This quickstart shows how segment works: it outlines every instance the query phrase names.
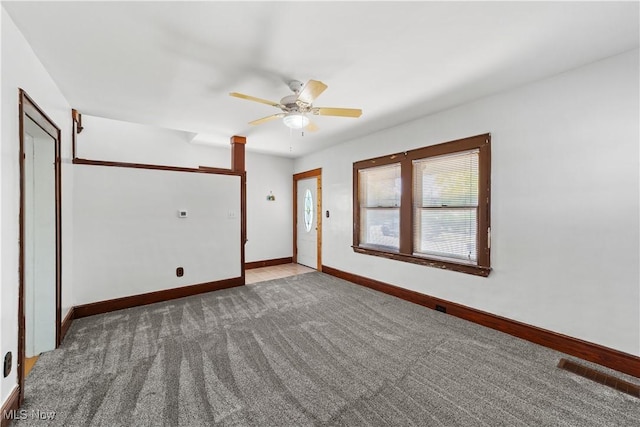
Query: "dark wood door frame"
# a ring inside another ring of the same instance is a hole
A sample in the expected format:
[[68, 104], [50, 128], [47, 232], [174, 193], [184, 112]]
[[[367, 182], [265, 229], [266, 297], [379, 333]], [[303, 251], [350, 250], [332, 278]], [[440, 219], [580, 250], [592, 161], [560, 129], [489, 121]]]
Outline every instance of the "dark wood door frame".
[[322, 169], [320, 168], [298, 173], [293, 175], [293, 256], [292, 258], [294, 263], [297, 263], [297, 189], [298, 181], [309, 178], [317, 178], [316, 214], [317, 234], [317, 270], [322, 272]]
[[56, 334], [55, 341], [56, 349], [60, 344], [61, 318], [61, 202], [61, 130], [27, 94], [23, 89], [19, 89], [19, 156], [20, 178], [19, 245], [19, 290], [18, 313], [18, 359], [17, 368], [19, 400], [19, 406], [24, 402], [24, 370], [25, 348], [25, 247], [24, 239], [25, 235], [25, 143], [24, 139], [25, 127], [25, 121], [28, 117], [35, 123], [55, 141], [55, 251], [56, 315]]

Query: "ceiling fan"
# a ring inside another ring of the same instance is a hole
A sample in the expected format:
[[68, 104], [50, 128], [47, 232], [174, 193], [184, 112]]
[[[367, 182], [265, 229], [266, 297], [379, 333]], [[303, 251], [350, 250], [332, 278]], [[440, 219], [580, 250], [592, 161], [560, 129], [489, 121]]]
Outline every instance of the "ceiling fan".
[[315, 131], [319, 128], [309, 119], [308, 115], [316, 115], [346, 117], [359, 118], [362, 113], [362, 109], [319, 107], [314, 107], [313, 103], [318, 96], [327, 89], [327, 85], [317, 80], [310, 80], [304, 85], [299, 81], [295, 80], [288, 83], [289, 88], [293, 91], [293, 95], [289, 95], [282, 98], [279, 103], [231, 91], [230, 96], [257, 102], [273, 106], [282, 110], [282, 112], [249, 122], [250, 125], [258, 125], [273, 120], [282, 118], [285, 125], [290, 128], [295, 129], [305, 129], [311, 131]]

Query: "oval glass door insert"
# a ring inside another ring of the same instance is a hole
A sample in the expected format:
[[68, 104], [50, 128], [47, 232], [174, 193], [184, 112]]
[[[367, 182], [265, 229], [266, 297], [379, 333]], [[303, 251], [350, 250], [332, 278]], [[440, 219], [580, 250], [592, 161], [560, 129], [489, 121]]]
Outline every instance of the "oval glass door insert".
[[310, 231], [313, 223], [313, 201], [311, 192], [308, 188], [305, 193], [304, 202], [304, 216], [305, 228], [308, 233]]

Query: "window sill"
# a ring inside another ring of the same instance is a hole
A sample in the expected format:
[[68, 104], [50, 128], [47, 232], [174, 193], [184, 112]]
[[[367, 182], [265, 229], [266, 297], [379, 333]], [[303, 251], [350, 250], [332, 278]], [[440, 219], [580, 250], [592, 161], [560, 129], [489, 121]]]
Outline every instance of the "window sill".
[[446, 261], [393, 252], [356, 246], [352, 246], [354, 252], [369, 255], [377, 256], [390, 259], [443, 269], [455, 271], [484, 277], [488, 277], [491, 271], [491, 267], [486, 267]]

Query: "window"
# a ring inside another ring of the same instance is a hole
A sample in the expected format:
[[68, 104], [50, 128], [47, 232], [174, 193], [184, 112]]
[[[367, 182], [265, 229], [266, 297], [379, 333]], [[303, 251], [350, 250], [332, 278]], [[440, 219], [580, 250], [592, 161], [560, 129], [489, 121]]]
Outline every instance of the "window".
[[394, 251], [399, 250], [399, 228], [401, 188], [400, 171], [400, 163], [389, 165], [359, 170], [360, 191], [359, 195], [360, 205], [360, 242], [363, 246], [376, 247]]
[[311, 191], [307, 189], [305, 194], [304, 201], [304, 218], [305, 228], [307, 232], [310, 232], [313, 222], [313, 203]]
[[415, 160], [412, 163], [413, 174], [414, 236], [414, 254], [418, 255], [451, 258], [472, 262], [477, 260], [476, 246], [477, 234], [478, 185], [478, 150]]
[[490, 135], [486, 134], [354, 163], [354, 248], [356, 252], [485, 276], [490, 273]]

